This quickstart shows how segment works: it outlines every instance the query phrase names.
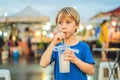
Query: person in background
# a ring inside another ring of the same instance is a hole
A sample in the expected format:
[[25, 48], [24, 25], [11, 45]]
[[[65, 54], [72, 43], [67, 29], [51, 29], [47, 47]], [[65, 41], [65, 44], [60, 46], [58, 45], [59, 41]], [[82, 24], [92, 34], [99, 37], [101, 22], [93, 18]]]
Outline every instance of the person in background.
[[[86, 43], [82, 41], [77, 39], [75, 34], [78, 28], [79, 28], [80, 20], [79, 14], [76, 9], [75, 9], [72, 7], [65, 7], [59, 11], [56, 17], [56, 21], [57, 27], [59, 31], [60, 32], [56, 33], [52, 41], [49, 46], [43, 54], [40, 61], [40, 66], [46, 68], [50, 63], [55, 62], [54, 69], [54, 80], [87, 80], [87, 74], [92, 75], [94, 74], [94, 63], [95, 65], [94, 59], [92, 55], [91, 51], [87, 43]], [[70, 61], [70, 72], [68, 73], [60, 73], [59, 69], [59, 65], [58, 52], [53, 50], [54, 46], [59, 46], [61, 43], [62, 45], [61, 40], [64, 39], [64, 44], [66, 44], [70, 46], [70, 48], [77, 49], [78, 49], [79, 52], [78, 53], [74, 52], [71, 50], [67, 50], [63, 53], [64, 59], [64, 60], [69, 61]]]
[[114, 21], [113, 23], [111, 20], [111, 26], [109, 30], [110, 38], [110, 42], [113, 43], [120, 43], [120, 24], [117, 23], [120, 23], [116, 21], [116, 25]]
[[5, 43], [2, 36], [0, 36], [0, 55], [1, 57], [1, 53], [3, 49], [3, 47]]
[[[110, 22], [109, 35], [109, 40], [110, 38], [109, 43], [109, 48], [120, 48], [120, 25], [118, 21], [112, 21]], [[109, 51], [107, 56], [112, 59], [115, 59], [117, 55], [118, 54], [113, 54], [117, 52], [115, 51]], [[120, 55], [119, 58], [120, 60]]]
[[[108, 25], [108, 21], [106, 20], [104, 20], [101, 25], [100, 30], [99, 40], [102, 46], [102, 48], [108, 48], [109, 46], [109, 38]], [[105, 51], [101, 51], [101, 55], [102, 59], [100, 60], [105, 61], [109, 60], [107, 58], [107, 52]]]
[[23, 53], [25, 53], [25, 55], [28, 55], [26, 56], [31, 57], [31, 34], [30, 36], [31, 32], [31, 29], [28, 27], [27, 26], [24, 30], [24, 39], [22, 41], [23, 45], [22, 43], [23, 48], [22, 46], [23, 49]]

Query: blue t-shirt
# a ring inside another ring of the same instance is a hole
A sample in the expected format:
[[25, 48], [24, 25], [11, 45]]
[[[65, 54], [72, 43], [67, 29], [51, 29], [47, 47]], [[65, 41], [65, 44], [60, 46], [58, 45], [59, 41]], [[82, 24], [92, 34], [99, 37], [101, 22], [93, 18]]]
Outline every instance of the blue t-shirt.
[[[71, 63], [70, 64], [70, 72], [68, 73], [60, 73], [59, 69], [59, 65], [58, 52], [57, 51], [53, 51], [51, 59], [51, 64], [54, 60], [55, 61], [54, 68], [54, 80], [87, 80], [87, 78], [86, 74], [79, 69], [75, 64]], [[92, 54], [88, 45], [84, 42], [80, 41], [79, 43], [73, 46], [69, 46], [71, 47], [69, 48], [76, 49], [80, 52], [74, 54], [76, 55], [76, 56], [81, 60], [87, 63], [91, 64], [95, 64], [95, 62], [93, 58]], [[58, 46], [62, 44], [57, 44], [59, 45], [55, 45]]]

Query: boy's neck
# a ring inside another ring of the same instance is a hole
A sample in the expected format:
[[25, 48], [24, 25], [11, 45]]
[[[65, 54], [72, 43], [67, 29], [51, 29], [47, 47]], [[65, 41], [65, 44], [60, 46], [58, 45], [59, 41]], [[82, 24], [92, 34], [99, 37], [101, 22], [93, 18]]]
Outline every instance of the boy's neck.
[[71, 46], [77, 44], [79, 41], [75, 36], [74, 37], [68, 38], [67, 37], [64, 41], [64, 43], [70, 45]]

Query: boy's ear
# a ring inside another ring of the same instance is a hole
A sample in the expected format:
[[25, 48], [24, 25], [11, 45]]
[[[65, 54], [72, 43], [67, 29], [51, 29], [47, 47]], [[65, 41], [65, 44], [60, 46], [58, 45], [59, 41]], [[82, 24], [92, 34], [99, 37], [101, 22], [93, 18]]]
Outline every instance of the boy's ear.
[[79, 25], [76, 25], [76, 29], [80, 28], [79, 27]]
[[76, 33], [79, 27], [79, 25], [76, 25], [75, 30]]

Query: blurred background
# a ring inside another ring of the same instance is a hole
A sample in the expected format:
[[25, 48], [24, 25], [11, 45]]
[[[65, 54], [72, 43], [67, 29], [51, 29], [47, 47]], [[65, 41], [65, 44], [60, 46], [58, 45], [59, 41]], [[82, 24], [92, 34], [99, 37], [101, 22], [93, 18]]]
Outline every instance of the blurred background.
[[[79, 22], [81, 23], [78, 30], [76, 36], [77, 34], [78, 39], [82, 40], [88, 43], [90, 47], [96, 62], [95, 66], [96, 70], [94, 75], [93, 76], [93, 80], [98, 80], [98, 73], [99, 63], [101, 62], [101, 58], [100, 51], [94, 51], [91, 49], [96, 48], [101, 48], [101, 47], [97, 41], [98, 41], [100, 29], [100, 25], [104, 19], [109, 21], [108, 30], [109, 28], [110, 44], [109, 48], [119, 48], [120, 50], [120, 0], [68, 0], [70, 1], [64, 0], [13, 0], [1, 0], [0, 3], [0, 69], [7, 69], [10, 71], [11, 75], [11, 80], [53, 80], [53, 67], [54, 63], [46, 68], [41, 68], [39, 65], [40, 58], [43, 53], [46, 49], [49, 44], [57, 31], [56, 29], [55, 18], [57, 13], [61, 8], [66, 7], [68, 6], [73, 7], [79, 12], [81, 21]], [[116, 56], [117, 55], [112, 53], [116, 53], [116, 51], [111, 52], [110, 51], [108, 57], [113, 61], [115, 60]], [[120, 64], [120, 59], [119, 57], [118, 64]]]

